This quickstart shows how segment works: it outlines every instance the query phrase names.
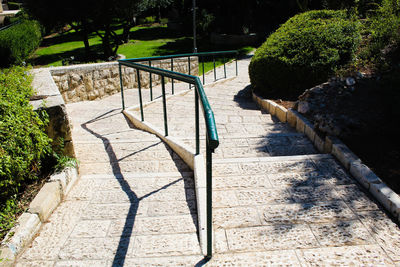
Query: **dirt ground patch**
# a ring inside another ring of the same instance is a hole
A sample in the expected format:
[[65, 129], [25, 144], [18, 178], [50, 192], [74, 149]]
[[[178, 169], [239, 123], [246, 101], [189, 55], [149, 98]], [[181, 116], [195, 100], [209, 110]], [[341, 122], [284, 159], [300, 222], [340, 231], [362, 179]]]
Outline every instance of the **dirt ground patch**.
[[326, 83], [306, 91], [293, 106], [314, 124], [315, 129], [323, 136], [327, 134], [336, 135], [367, 165], [396, 192], [400, 194], [400, 136], [399, 117], [400, 113], [398, 107], [400, 103], [400, 68], [379, 76], [351, 78], [350, 80], [335, 78]]

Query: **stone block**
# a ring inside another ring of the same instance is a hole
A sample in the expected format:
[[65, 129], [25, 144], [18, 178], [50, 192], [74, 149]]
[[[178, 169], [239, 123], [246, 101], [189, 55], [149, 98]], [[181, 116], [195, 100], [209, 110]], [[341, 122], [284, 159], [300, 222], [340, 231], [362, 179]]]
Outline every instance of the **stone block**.
[[325, 144], [324, 139], [319, 136], [320, 135], [315, 134], [314, 143], [315, 147], [317, 148], [319, 152], [324, 153], [325, 151], [324, 152], [325, 148], [324, 150]]
[[110, 77], [111, 77], [110, 72], [110, 70], [108, 69], [102, 69], [99, 74], [100, 75], [100, 79], [106, 79]]
[[276, 116], [276, 109], [278, 105], [274, 102], [270, 100], [266, 100], [269, 102], [269, 110], [268, 110], [271, 115]]
[[372, 183], [373, 184], [378, 184], [382, 183], [381, 179], [371, 170], [364, 164], [360, 161], [353, 161], [350, 165], [350, 172], [357, 180], [360, 183], [367, 189], [369, 189]]
[[72, 81], [76, 81], [77, 82], [81, 80], [81, 76], [80, 75], [76, 73], [72, 73], [70, 76], [70, 77]]
[[391, 211], [391, 205], [392, 203], [390, 198], [392, 194], [395, 194], [384, 182], [376, 184], [377, 183], [373, 183], [370, 185], [369, 192], [389, 211]]
[[316, 133], [315, 133], [313, 125], [308, 121], [305, 120], [305, 126], [304, 131], [305, 133], [312, 143], [314, 143], [314, 140]]
[[9, 252], [15, 256], [19, 254], [22, 250], [33, 238], [39, 230], [41, 226], [41, 222], [38, 216], [39, 215], [27, 213], [25, 211], [18, 219], [16, 226], [10, 231], [8, 235], [13, 235], [10, 237], [6, 236], [3, 241], [10, 251], [6, 252], [8, 256], [12, 256]]
[[50, 182], [45, 184], [31, 203], [29, 207], [28, 212], [32, 214], [37, 214], [42, 222], [45, 222], [52, 212], [57, 207], [61, 200], [61, 186], [59, 181], [54, 182]]
[[269, 101], [262, 99], [260, 99], [260, 107], [266, 111], [269, 112]]
[[332, 143], [331, 136], [326, 136], [325, 138], [324, 149], [324, 153], [331, 153], [332, 149]]
[[332, 151], [331, 153], [342, 163], [344, 167], [348, 170], [350, 169], [350, 164], [355, 161], [359, 160], [359, 158], [343, 143], [337, 138], [329, 137], [332, 141]]
[[[393, 215], [397, 218], [399, 215], [400, 217], [400, 196], [394, 192], [391, 194], [390, 199], [392, 203], [391, 204], [391, 210], [390, 210]], [[400, 220], [399, 221], [400, 223]]]
[[291, 127], [295, 128], [296, 126], [297, 120], [296, 111], [292, 109], [289, 109], [287, 113], [287, 121]]
[[298, 114], [296, 114], [297, 119], [296, 120], [296, 130], [300, 133], [304, 133], [305, 131], [305, 122], [304, 118], [300, 115]]
[[64, 194], [64, 191], [68, 183], [67, 176], [65, 172], [64, 171], [56, 174], [54, 174], [52, 175], [49, 180], [51, 182], [58, 182], [60, 183], [63, 194]]
[[287, 122], [287, 109], [285, 107], [278, 105], [276, 107], [276, 115], [280, 121], [284, 123]]
[[67, 195], [70, 189], [78, 178], [78, 174], [77, 169], [76, 167], [66, 167], [62, 172], [55, 174], [50, 177], [50, 182], [58, 182], [60, 183], [63, 196]]
[[68, 81], [62, 81], [58, 84], [60, 85], [58, 86], [61, 91], [61, 92], [66, 91], [70, 90], [69, 89], [69, 86]]

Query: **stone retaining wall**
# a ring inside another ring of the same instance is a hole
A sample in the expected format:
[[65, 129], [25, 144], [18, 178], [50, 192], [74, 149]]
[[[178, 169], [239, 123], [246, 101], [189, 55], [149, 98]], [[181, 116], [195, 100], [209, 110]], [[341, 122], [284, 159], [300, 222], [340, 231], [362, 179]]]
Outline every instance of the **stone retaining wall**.
[[[45, 110], [49, 115], [49, 123], [46, 129], [46, 133], [53, 141], [53, 148], [58, 148], [61, 144], [64, 148], [64, 154], [73, 157], [75, 156], [72, 140], [71, 131], [71, 127], [66, 110], [65, 103], [48, 69], [35, 69], [31, 71], [33, 77], [32, 86], [35, 91], [35, 97], [30, 102], [34, 109], [35, 110]], [[58, 143], [62, 140], [63, 144]]]
[[[50, 68], [53, 79], [66, 103], [78, 102], [88, 100], [93, 100], [105, 97], [105, 96], [114, 94], [120, 91], [119, 69], [117, 61], [110, 63], [105, 63], [78, 65], [62, 67]], [[137, 79], [136, 71], [132, 68], [122, 66], [123, 80], [123, 84], [125, 89], [137, 88]], [[188, 58], [174, 59], [174, 71], [188, 74]], [[153, 61], [151, 66], [164, 69], [171, 69], [171, 59], [159, 61]], [[144, 72], [140, 72], [140, 80], [142, 88], [149, 88], [149, 74]], [[191, 57], [191, 75], [198, 75], [198, 57]], [[153, 86], [160, 84], [161, 78], [157, 75], [152, 75], [152, 82]]]

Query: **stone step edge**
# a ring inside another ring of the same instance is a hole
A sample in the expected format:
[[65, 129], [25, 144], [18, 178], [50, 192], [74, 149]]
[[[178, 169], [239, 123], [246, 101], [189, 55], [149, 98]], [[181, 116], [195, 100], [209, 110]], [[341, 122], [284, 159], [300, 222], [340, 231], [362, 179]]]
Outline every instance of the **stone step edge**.
[[334, 136], [326, 136], [325, 139], [321, 137], [315, 132], [314, 127], [308, 120], [293, 109], [287, 109], [271, 100], [261, 98], [253, 92], [252, 96], [254, 101], [263, 109], [267, 111], [271, 115], [276, 117], [282, 122], [288, 123], [300, 133], [304, 133], [321, 153], [329, 153], [336, 157], [338, 160], [363, 187], [371, 193], [376, 199], [388, 212], [392, 214], [397, 221], [400, 222], [400, 196], [389, 187], [367, 166], [338, 138]]
[[194, 171], [195, 189], [196, 197], [199, 238], [200, 245], [203, 255], [207, 256], [207, 228], [206, 191], [206, 167], [203, 154], [195, 155], [190, 147], [182, 143], [176, 138], [168, 136], [164, 136], [164, 131], [162, 131], [150, 123], [142, 120], [135, 115], [133, 111], [129, 110], [124, 110], [123, 113], [137, 128], [155, 135], [165, 142], [175, 153], [179, 155], [186, 164]]
[[194, 176], [192, 172], [154, 172], [150, 173], [128, 172], [121, 172], [123, 173], [113, 174], [106, 174], [108, 173], [100, 174], [90, 174], [82, 175], [81, 174], [80, 179], [84, 180], [85, 179], [108, 179], [137, 178], [159, 178], [170, 177], [175, 178], [184, 177], [186, 178]]
[[329, 154], [309, 154], [305, 155], [301, 155], [285, 156], [261, 157], [257, 157], [239, 158], [233, 158], [217, 159], [213, 159], [213, 163], [219, 164], [228, 163], [252, 162], [280, 162], [291, 161], [312, 160], [316, 160], [331, 159], [333, 155]]
[[78, 179], [78, 169], [75, 165], [74, 167], [68, 167], [58, 173], [51, 175], [50, 179], [44, 185], [30, 204], [28, 210], [19, 217], [16, 224], [8, 233], [1, 244], [0, 251], [0, 266], [12, 266], [16, 258], [21, 252], [33, 239], [39, 231], [42, 225], [44, 224], [51, 214], [58, 206], [62, 200], [70, 191]]

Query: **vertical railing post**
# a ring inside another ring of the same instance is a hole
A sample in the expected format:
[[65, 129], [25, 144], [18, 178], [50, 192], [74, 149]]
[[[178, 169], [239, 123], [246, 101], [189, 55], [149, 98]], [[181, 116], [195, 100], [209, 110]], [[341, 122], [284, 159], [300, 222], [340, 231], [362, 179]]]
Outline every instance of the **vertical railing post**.
[[[174, 79], [171, 79], [172, 84], [171, 87], [172, 95], [174, 95]], [[175, 70], [174, 69], [173, 64], [173, 58], [171, 58], [171, 71]]]
[[[191, 75], [191, 59], [189, 55], [188, 60], [188, 74]], [[191, 89], [191, 85], [189, 82], [189, 89]]]
[[203, 86], [205, 83], [205, 69], [204, 62], [205, 60], [203, 56], [202, 60], [202, 64], [203, 74]]
[[224, 66], [224, 78], [226, 78], [226, 67], [225, 58], [223, 58]]
[[235, 58], [236, 72], [236, 76], [238, 76], [238, 68], [237, 57]]
[[216, 64], [215, 66], [216, 62], [215, 64], [215, 58], [213, 55], [213, 61], [214, 75], [214, 81], [216, 81]]
[[121, 68], [121, 64], [119, 62], [119, 72], [120, 84], [121, 90], [122, 106], [122, 110], [125, 110], [124, 93], [123, 86], [122, 72]]
[[207, 139], [206, 146], [206, 187], [207, 193], [206, 197], [207, 205], [206, 203], [207, 209], [207, 257], [210, 258], [212, 257], [212, 154], [207, 136], [206, 141]]
[[144, 121], [144, 116], [143, 107], [142, 98], [141, 89], [140, 74], [139, 69], [137, 69], [137, 81], [138, 85], [139, 99], [140, 105], [141, 117], [141, 121]]
[[[153, 101], [153, 95], [152, 80], [152, 74], [153, 73], [149, 72], [149, 76], [150, 92], [150, 100]], [[149, 61], [149, 67], [151, 67], [151, 61]]]
[[165, 136], [168, 136], [168, 130], [167, 113], [166, 102], [165, 85], [165, 80], [164, 76], [161, 76], [162, 94], [163, 100], [163, 104], [164, 122]]
[[195, 127], [196, 131], [195, 135], [196, 145], [196, 154], [197, 156], [200, 152], [200, 136], [199, 117], [199, 101], [198, 88], [196, 84], [195, 87]]

